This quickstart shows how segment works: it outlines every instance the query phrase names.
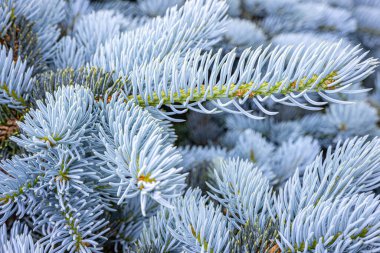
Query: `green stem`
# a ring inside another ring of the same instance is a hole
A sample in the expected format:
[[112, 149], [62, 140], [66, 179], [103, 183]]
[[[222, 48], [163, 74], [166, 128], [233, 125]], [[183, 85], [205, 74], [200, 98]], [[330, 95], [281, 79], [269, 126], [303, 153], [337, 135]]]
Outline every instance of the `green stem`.
[[[323, 79], [312, 89], [314, 82], [318, 79], [318, 75], [313, 75], [310, 79], [304, 78], [300, 80], [297, 88], [296, 86], [296, 82], [291, 83], [288, 87], [284, 88], [279, 91], [279, 89], [283, 83], [282, 81], [276, 83], [276, 84], [269, 88], [269, 83], [265, 82], [259, 86], [259, 88], [251, 92], [250, 92], [253, 82], [240, 85], [235, 91], [236, 85], [232, 83], [227, 91], [228, 86], [223, 84], [222, 88], [214, 85], [212, 95], [209, 91], [206, 97], [207, 101], [225, 98], [242, 98], [248, 96], [252, 98], [259, 95], [262, 96], [269, 96], [278, 93], [285, 95], [294, 92], [302, 92], [306, 90], [317, 92], [321, 90], [331, 90], [337, 88], [336, 86], [330, 87], [328, 85], [335, 81], [336, 72], [332, 72]], [[184, 103], [191, 94], [190, 90], [186, 91], [182, 88], [179, 93], [173, 94], [173, 100], [164, 92], [160, 93], [163, 100], [163, 104]], [[146, 102], [141, 95], [137, 95], [137, 103], [143, 107], [148, 105], [151, 106], [157, 106], [161, 100], [155, 92]], [[205, 86], [201, 85], [198, 89], [194, 90], [191, 101], [201, 101], [204, 97], [206, 93]], [[134, 95], [128, 96], [128, 100], [135, 100]]]
[[9, 90], [9, 86], [8, 88], [7, 84], [3, 84], [1, 87], [6, 94], [10, 97], [14, 99], [15, 101], [19, 102], [22, 106], [26, 107], [27, 106], [27, 102], [26, 101], [22, 96], [18, 96], [18, 94], [13, 90]]
[[[368, 232], [368, 228], [366, 226], [360, 233], [350, 236], [350, 239], [353, 240], [360, 238], [364, 238]], [[333, 245], [338, 238], [342, 235], [342, 232], [338, 232], [337, 234], [333, 236], [333, 239], [326, 245], [329, 246]], [[301, 246], [295, 245], [294, 250], [298, 252], [303, 252], [305, 249], [305, 244], [304, 242], [299, 245]], [[311, 245], [307, 248], [309, 252], [310, 251], [315, 250], [316, 247], [319, 240], [314, 240]], [[322, 241], [324, 244], [325, 240], [324, 237], [322, 237]], [[286, 251], [289, 252], [293, 252], [290, 250]]]

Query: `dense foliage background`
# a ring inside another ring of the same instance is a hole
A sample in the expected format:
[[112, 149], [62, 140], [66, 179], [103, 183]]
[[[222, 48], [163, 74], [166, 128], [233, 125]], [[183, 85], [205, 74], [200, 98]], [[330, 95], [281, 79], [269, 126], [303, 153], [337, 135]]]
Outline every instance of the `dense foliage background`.
[[186, 0], [91, 1], [87, 0], [0, 0], [0, 253], [84, 252], [268, 252], [380, 252], [380, 138], [379, 120], [380, 100], [380, 73], [377, 67], [380, 56], [380, 0]]

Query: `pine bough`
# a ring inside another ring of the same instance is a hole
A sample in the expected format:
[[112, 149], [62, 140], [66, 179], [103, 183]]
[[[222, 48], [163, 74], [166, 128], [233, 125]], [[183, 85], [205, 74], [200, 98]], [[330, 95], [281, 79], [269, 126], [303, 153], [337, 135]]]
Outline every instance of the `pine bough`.
[[[162, 16], [130, 22], [138, 28], [128, 30], [129, 18], [110, 9], [91, 12], [88, 1], [82, 1], [82, 9], [72, 1], [22, 0], [3, 0], [0, 13], [0, 92], [2, 153], [11, 142], [17, 144], [19, 154], [9, 154], [0, 163], [0, 252], [59, 252], [189, 252], [375, 252], [380, 250], [380, 199], [372, 191], [380, 186], [380, 139], [359, 137], [341, 142], [319, 154], [319, 144], [308, 136], [283, 142], [287, 135], [275, 136], [281, 145], [277, 150], [264, 136], [249, 129], [235, 129], [229, 140], [235, 139], [235, 148], [228, 151], [222, 148], [177, 148], [174, 144], [176, 136], [168, 120], [181, 121], [181, 115], [189, 110], [209, 114], [224, 112], [257, 120], [278, 113], [271, 109], [268, 102], [294, 106], [309, 110], [320, 110], [328, 102], [339, 103], [330, 107], [326, 120], [333, 126], [341, 124], [328, 115], [343, 114], [345, 101], [337, 99], [337, 95], [357, 93], [350, 87], [373, 73], [379, 62], [358, 47], [344, 46], [340, 43], [325, 43], [308, 46], [264, 46], [240, 52], [211, 49], [221, 41], [227, 23], [227, 2], [210, 0], [168, 1], [156, 7], [152, 1], [139, 1], [138, 7], [150, 16]], [[207, 179], [208, 191], [206, 196], [200, 189], [187, 189], [186, 178], [192, 167], [203, 158], [213, 165]], [[66, 29], [66, 36], [60, 38], [60, 25]], [[360, 115], [365, 105], [359, 105], [355, 112]], [[354, 126], [347, 115], [347, 127]], [[277, 131], [292, 125], [279, 125]], [[267, 159], [272, 153], [276, 154], [272, 160]], [[242, 119], [237, 127], [245, 126]], [[303, 146], [307, 152], [298, 152]]]

